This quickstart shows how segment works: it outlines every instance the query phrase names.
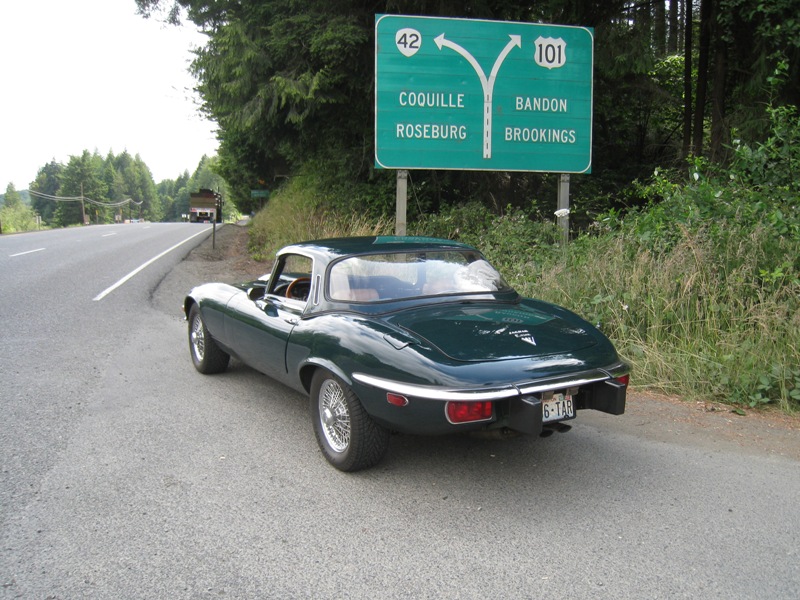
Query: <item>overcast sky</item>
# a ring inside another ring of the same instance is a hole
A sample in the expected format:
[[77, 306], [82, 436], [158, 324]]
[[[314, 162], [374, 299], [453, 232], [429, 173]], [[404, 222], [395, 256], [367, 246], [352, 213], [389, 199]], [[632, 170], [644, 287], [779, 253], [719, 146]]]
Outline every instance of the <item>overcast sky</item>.
[[192, 173], [203, 155], [216, 155], [215, 125], [199, 116], [193, 78], [187, 71], [192, 49], [202, 44], [205, 38], [190, 25], [178, 28], [136, 15], [135, 0], [3, 0], [0, 4], [0, 194], [11, 181], [19, 191], [28, 188], [40, 169], [53, 159], [66, 165], [71, 155], [80, 155], [84, 149], [105, 156], [108, 152], [138, 154], [151, 170], [155, 181], [177, 178], [185, 169]]

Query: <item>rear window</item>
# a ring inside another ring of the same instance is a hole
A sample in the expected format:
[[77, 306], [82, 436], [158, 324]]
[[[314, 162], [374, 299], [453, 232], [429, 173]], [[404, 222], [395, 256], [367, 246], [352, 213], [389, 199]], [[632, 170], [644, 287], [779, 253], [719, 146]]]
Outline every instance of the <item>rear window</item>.
[[337, 262], [331, 266], [328, 281], [328, 295], [332, 300], [354, 302], [369, 302], [443, 295], [503, 292], [511, 289], [499, 273], [478, 252], [448, 250], [406, 253], [392, 253], [350, 257]]

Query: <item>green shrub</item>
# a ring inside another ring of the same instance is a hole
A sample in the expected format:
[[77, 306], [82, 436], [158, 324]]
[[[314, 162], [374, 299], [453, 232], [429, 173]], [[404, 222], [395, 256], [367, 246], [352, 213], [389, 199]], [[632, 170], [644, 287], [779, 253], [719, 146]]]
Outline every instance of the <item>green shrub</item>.
[[600, 326], [616, 343], [619, 351], [634, 364], [635, 384], [693, 399], [707, 398], [751, 405], [774, 402], [786, 410], [800, 407], [800, 378], [796, 377], [800, 358], [800, 281], [785, 272], [767, 285], [759, 267], [764, 247], [771, 243], [771, 235], [764, 229], [757, 229], [745, 238], [714, 239], [704, 227], [693, 231], [684, 226], [668, 251], [655, 251], [641, 244], [635, 234], [585, 238], [565, 250], [562, 260], [546, 265], [533, 285], [516, 284], [523, 291], [563, 304]]
[[31, 231], [37, 229], [36, 215], [30, 207], [20, 202], [19, 204], [11, 206], [4, 206], [0, 207], [0, 225], [3, 233], [9, 233]]
[[414, 235], [456, 240], [468, 243], [476, 241], [481, 232], [490, 227], [494, 217], [490, 210], [476, 201], [459, 206], [446, 206], [437, 214], [422, 214], [416, 222], [412, 224], [410, 233]]

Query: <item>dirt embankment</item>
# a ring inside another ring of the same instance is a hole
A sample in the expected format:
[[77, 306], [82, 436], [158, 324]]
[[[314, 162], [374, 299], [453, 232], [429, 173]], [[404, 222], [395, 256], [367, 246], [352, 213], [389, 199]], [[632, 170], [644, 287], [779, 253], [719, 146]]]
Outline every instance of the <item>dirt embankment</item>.
[[216, 229], [216, 242], [212, 244], [211, 236], [191, 252], [184, 262], [195, 268], [208, 277], [205, 281], [215, 281], [234, 282], [254, 279], [270, 271], [272, 266], [272, 261], [266, 262], [255, 261], [248, 252], [248, 230], [247, 226], [227, 224]]
[[[742, 452], [783, 456], [800, 461], [800, 415], [786, 415], [775, 409], [746, 410], [744, 416], [734, 413], [730, 406], [715, 402], [689, 402], [676, 398], [634, 390], [629, 395], [626, 413], [623, 418], [614, 419], [614, 427], [623, 432], [672, 443], [700, 445], [713, 449], [729, 448]], [[184, 272], [181, 279], [194, 285], [207, 281], [238, 282], [256, 278], [270, 271], [272, 263], [252, 260], [247, 250], [247, 228], [243, 226], [226, 225], [217, 229], [215, 248], [210, 237], [189, 254], [181, 266]]]

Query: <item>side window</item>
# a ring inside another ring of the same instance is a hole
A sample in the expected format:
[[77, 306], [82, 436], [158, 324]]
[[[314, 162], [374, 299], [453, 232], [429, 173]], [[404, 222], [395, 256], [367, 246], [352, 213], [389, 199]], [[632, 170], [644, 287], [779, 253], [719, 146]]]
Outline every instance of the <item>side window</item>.
[[280, 258], [273, 273], [270, 283], [268, 293], [274, 295], [291, 299], [303, 301], [307, 300], [310, 292], [313, 267], [313, 262], [310, 258], [300, 255], [290, 254]]

